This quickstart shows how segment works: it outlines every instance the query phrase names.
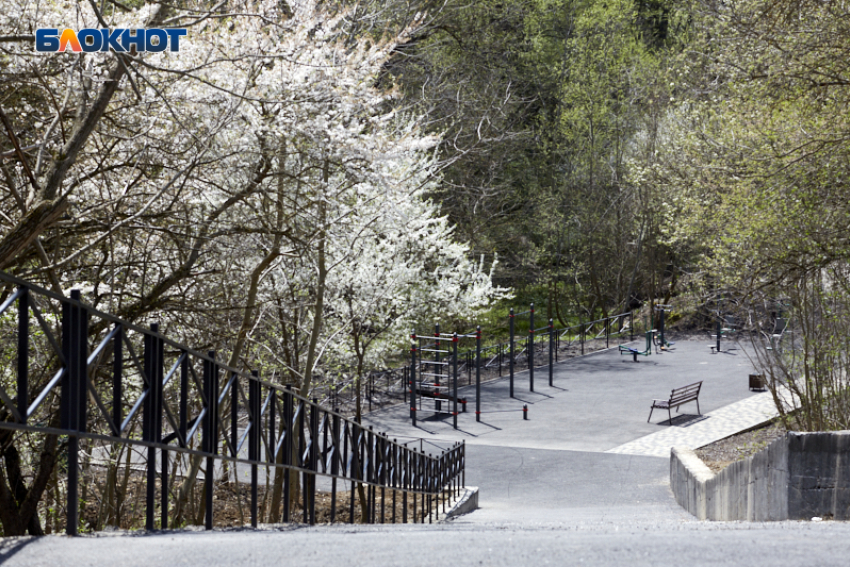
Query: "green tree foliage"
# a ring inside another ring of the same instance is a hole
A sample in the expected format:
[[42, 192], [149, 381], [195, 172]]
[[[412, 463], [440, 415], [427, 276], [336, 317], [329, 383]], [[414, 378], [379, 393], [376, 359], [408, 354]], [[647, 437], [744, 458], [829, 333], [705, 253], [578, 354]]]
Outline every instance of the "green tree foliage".
[[571, 313], [595, 313], [627, 304], [633, 296], [654, 297], [670, 268], [671, 256], [657, 241], [645, 217], [655, 215], [656, 203], [629, 180], [629, 160], [642, 159], [655, 136], [650, 127], [667, 104], [664, 60], [674, 44], [671, 3], [663, 1], [605, 0], [519, 0], [512, 2], [480, 2], [454, 13], [451, 4], [416, 44], [405, 49], [409, 59], [397, 64], [396, 73], [406, 86], [409, 99], [417, 99], [439, 118], [435, 125], [448, 131], [443, 151], [448, 164], [443, 189], [438, 198], [463, 235], [484, 252], [497, 251], [504, 260], [501, 278], [512, 285], [546, 286], [550, 314], [567, 315], [558, 308], [566, 306]]

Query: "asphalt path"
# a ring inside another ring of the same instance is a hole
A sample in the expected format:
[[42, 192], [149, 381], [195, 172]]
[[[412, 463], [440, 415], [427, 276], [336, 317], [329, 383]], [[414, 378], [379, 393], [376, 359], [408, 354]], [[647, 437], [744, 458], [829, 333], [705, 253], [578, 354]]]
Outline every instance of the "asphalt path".
[[467, 484], [479, 486], [480, 509], [442, 524], [355, 526], [268, 526], [259, 530], [178, 531], [124, 534], [107, 533], [75, 538], [60, 536], [0, 539], [0, 561], [5, 565], [260, 565], [279, 564], [305, 566], [588, 565], [720, 565], [787, 566], [792, 565], [847, 566], [850, 549], [850, 524], [832, 521], [755, 523], [698, 521], [675, 503], [669, 488], [668, 458], [604, 453], [613, 447], [670, 426], [664, 415], [646, 424], [649, 402], [673, 388], [702, 378], [705, 382], [701, 411], [707, 412], [752, 395], [746, 388], [747, 362], [742, 354], [710, 355], [706, 341], [678, 345], [677, 351], [647, 358], [637, 365], [613, 352], [598, 354], [559, 365], [554, 389], [539, 383], [536, 394], [519, 392], [534, 407], [529, 422], [511, 412], [517, 401], [498, 397], [503, 381], [490, 385], [489, 411], [508, 409], [508, 413], [485, 413], [485, 425], [476, 423], [471, 414], [462, 417], [459, 432], [442, 420], [420, 421], [421, 427], [412, 428], [400, 408], [370, 415], [374, 426], [405, 438], [417, 433], [436, 445], [467, 441]]

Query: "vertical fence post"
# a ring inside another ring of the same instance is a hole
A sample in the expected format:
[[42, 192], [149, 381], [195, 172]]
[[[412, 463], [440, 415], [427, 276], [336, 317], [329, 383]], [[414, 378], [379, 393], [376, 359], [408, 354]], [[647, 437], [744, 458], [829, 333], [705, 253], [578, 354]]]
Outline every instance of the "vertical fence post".
[[22, 425], [27, 423], [28, 398], [29, 400], [28, 387], [29, 345], [29, 291], [25, 286], [19, 287], [18, 310], [17, 383], [17, 408]]
[[[436, 375], [432, 377], [435, 384], [434, 392], [439, 395], [441, 382], [442, 366], [438, 364], [432, 366], [430, 372]], [[440, 327], [439, 323], [436, 323], [434, 336], [436, 337], [433, 348], [436, 351], [442, 350], [441, 343], [438, 339], [440, 336]], [[434, 400], [434, 404], [435, 410], [439, 412], [442, 408], [440, 398], [437, 396]], [[434, 361], [439, 363], [441, 360], [440, 352], [435, 352]]]
[[585, 327], [583, 323], [581, 323], [580, 326], [580, 331], [581, 355], [584, 355], [585, 351]]
[[234, 372], [231, 376], [230, 399], [230, 436], [229, 443], [231, 456], [237, 459], [238, 429], [238, 384], [240, 377]]
[[335, 519], [336, 511], [337, 481], [337, 476], [339, 475], [340, 463], [340, 416], [335, 414], [332, 417], [332, 436], [333, 450], [331, 458], [331, 472], [332, 476], [331, 483], [331, 501], [330, 522], [333, 523]]
[[[342, 453], [340, 462], [340, 466], [345, 473], [351, 475], [351, 468], [349, 465], [349, 448], [350, 428], [348, 422], [342, 424], [340, 433], [342, 442]], [[350, 500], [350, 506], [349, 523], [353, 523], [353, 501], [354, 491], [352, 482], [349, 502]]]
[[[122, 403], [123, 355], [123, 342], [124, 329], [121, 324], [115, 323], [115, 335], [113, 339], [113, 381], [112, 404], [113, 422], [120, 437], [120, 430], [123, 419]], [[185, 439], [185, 428], [183, 432]]]
[[630, 342], [634, 340], [634, 310], [630, 310], [629, 315], [629, 332], [630, 330], [629, 336]]
[[[158, 324], [154, 323], [150, 327], [151, 333], [144, 333], [143, 338], [144, 346], [143, 357], [144, 379], [146, 383], [143, 416], [143, 440], [150, 442], [156, 442], [156, 423], [160, 415], [157, 411], [161, 384], [157, 379], [157, 338], [154, 333], [158, 333]], [[154, 530], [156, 462], [156, 448], [147, 445], [146, 450], [147, 454], [145, 516], [146, 520], [145, 525], [146, 530]]]
[[553, 319], [549, 318], [549, 387], [553, 386], [554, 358], [554, 330]]
[[206, 459], [205, 480], [205, 529], [209, 530], [213, 529], [213, 508], [215, 464], [214, 456], [217, 452], [218, 434], [218, 366], [215, 361], [215, 350], [207, 352], [210, 360], [204, 360], [203, 369], [203, 381], [207, 412], [204, 416], [203, 441], [203, 449], [208, 455]]
[[[154, 427], [154, 441], [158, 443], [162, 442], [162, 428], [164, 404], [164, 340], [159, 336], [154, 336], [156, 362], [153, 381], [157, 386], [156, 409], [154, 416], [155, 420]], [[160, 454], [161, 459], [160, 482], [160, 529], [168, 529], [169, 493], [169, 478], [168, 474], [169, 454], [167, 449], [161, 449]], [[157, 327], [156, 333], [160, 332]]]
[[[301, 469], [309, 468], [309, 455], [307, 456], [308, 462], [304, 463], [304, 456], [306, 448], [306, 439], [305, 426], [307, 407], [307, 402], [300, 398], [296, 400], [298, 408], [297, 413], [297, 425], [293, 424], [293, 432], [297, 431], [298, 441], [295, 451], [295, 460], [294, 464]], [[302, 484], [302, 522], [308, 525], [309, 521], [308, 482], [309, 476], [307, 472], [302, 470], [301, 474]]]
[[258, 462], [260, 458], [261, 410], [261, 385], [259, 381], [259, 370], [252, 370], [252, 378], [249, 382], [249, 415], [250, 419], [249, 428], [249, 460], [252, 461], [251, 466], [251, 504], [250, 508], [251, 520], [251, 527], [256, 528], [258, 524]]
[[481, 406], [481, 383], [480, 368], [481, 346], [481, 339], [482, 337], [480, 324], [476, 331], [476, 421], [480, 422]]
[[81, 291], [74, 288], [71, 292], [71, 302], [62, 302], [62, 349], [66, 364], [66, 370], [61, 381], [61, 396], [60, 400], [61, 428], [72, 432], [68, 439], [68, 478], [66, 512], [66, 534], [73, 536], [78, 535], [79, 513], [79, 438], [76, 432], [84, 432], [86, 427], [86, 390], [87, 374], [86, 369], [87, 349], [88, 311], [77, 303], [81, 301]]
[[609, 348], [610, 325], [610, 318], [606, 318], [605, 323], [606, 346], [606, 349]]
[[319, 409], [318, 400], [314, 398], [311, 406], [310, 425], [311, 444], [310, 445], [310, 461], [309, 466], [312, 473], [309, 479], [309, 521], [310, 525], [315, 525], [316, 519], [315, 507], [316, 493], [316, 484], [319, 463], [318, 459], [319, 439]]
[[459, 341], [456, 331], [453, 335], [452, 339], [453, 379], [453, 394], [454, 398], [453, 405], [453, 426], [456, 431], [458, 427], [458, 347]]
[[514, 396], [514, 317], [514, 309], [510, 307], [509, 318], [509, 391], [509, 395], [512, 399]]
[[416, 402], [417, 398], [416, 393], [416, 367], [417, 337], [414, 330], [411, 335], [411, 363], [409, 377], [409, 382], [408, 386], [409, 390], [410, 408], [410, 417], [412, 421], [412, 425], [416, 427]]
[[410, 480], [410, 475], [409, 456], [410, 452], [405, 445], [401, 451], [400, 462], [402, 469], [401, 487], [402, 489], [402, 523], [406, 524], [408, 515], [408, 491]]
[[527, 350], [528, 354], [529, 376], [529, 388], [532, 393], [534, 390], [534, 325], [534, 303], [531, 303], [530, 310], [530, 315], [529, 341]]

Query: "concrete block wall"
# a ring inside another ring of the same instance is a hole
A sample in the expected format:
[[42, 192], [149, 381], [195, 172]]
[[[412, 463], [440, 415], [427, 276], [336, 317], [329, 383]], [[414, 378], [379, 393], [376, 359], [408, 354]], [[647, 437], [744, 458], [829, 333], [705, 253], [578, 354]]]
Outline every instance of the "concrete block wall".
[[699, 519], [729, 521], [738, 520], [761, 521], [782, 520], [788, 518], [787, 493], [786, 440], [782, 438], [775, 441], [762, 451], [751, 457], [731, 464], [715, 475], [691, 449], [673, 448], [671, 452], [671, 487], [678, 503]]
[[850, 520], [850, 431], [811, 433], [788, 433], [757, 454], [732, 464], [718, 474], [714, 474], [691, 449], [673, 448], [671, 452], [670, 473], [671, 488], [678, 503], [699, 519], [730, 521], [738, 520], [759, 521], [776, 521], [788, 519], [810, 519], [817, 516], [842, 520]]
[[809, 519], [815, 516], [844, 520], [850, 519], [850, 431], [826, 433], [789, 433], [787, 437], [787, 445], [789, 469], [788, 480], [788, 517], [792, 519]]

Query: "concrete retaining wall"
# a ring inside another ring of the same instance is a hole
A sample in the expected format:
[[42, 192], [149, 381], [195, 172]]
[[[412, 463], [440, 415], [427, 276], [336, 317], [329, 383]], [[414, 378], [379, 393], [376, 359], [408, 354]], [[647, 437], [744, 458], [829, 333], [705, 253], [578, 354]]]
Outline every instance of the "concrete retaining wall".
[[820, 433], [787, 433], [785, 437], [776, 440], [759, 453], [730, 465], [716, 475], [690, 449], [672, 448], [670, 470], [671, 487], [677, 502], [699, 519], [722, 520], [775, 521], [789, 519], [809, 519], [816, 516], [841, 520], [850, 519], [850, 431]]

